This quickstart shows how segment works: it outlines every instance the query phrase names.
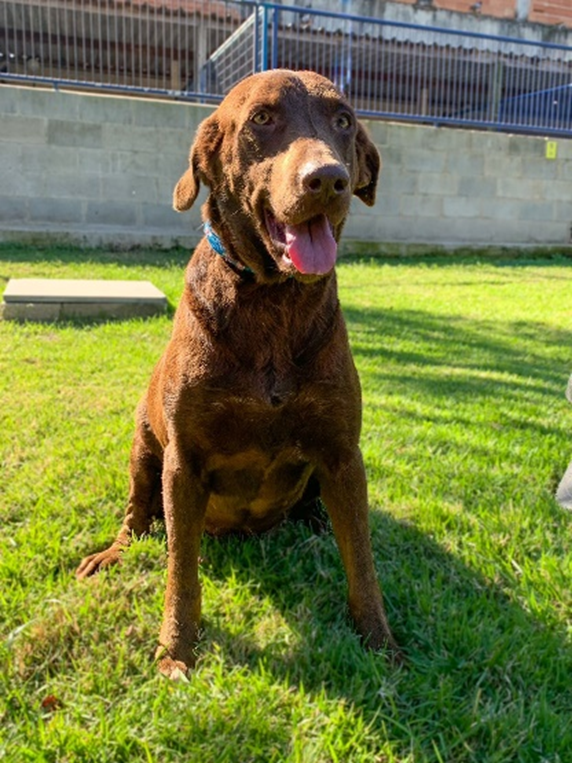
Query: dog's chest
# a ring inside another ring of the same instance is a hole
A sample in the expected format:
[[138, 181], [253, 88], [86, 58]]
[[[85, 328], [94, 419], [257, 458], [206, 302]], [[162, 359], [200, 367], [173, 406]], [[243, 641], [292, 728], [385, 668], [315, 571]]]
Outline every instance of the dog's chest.
[[258, 383], [252, 393], [259, 395], [262, 404], [270, 405], [273, 408], [283, 405], [294, 398], [300, 386], [297, 380], [293, 376], [277, 372], [274, 366], [270, 366], [266, 371], [259, 375]]
[[211, 389], [203, 398], [200, 406], [193, 406], [194, 414], [185, 417], [190, 426], [189, 435], [197, 435], [202, 439], [201, 449], [207, 452], [237, 453], [245, 451], [277, 452], [293, 447], [304, 451], [308, 446], [307, 431], [316, 427], [325, 405], [324, 400], [313, 394], [311, 388], [298, 388], [294, 382], [278, 380], [270, 385], [263, 381], [255, 387], [238, 389]]

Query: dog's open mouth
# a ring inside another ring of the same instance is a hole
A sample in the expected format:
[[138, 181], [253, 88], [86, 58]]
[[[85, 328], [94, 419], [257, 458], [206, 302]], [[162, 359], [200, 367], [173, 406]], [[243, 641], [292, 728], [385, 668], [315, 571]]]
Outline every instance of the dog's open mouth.
[[292, 264], [300, 273], [321, 275], [330, 272], [335, 265], [337, 254], [337, 245], [330, 222], [325, 214], [318, 215], [302, 223], [296, 225], [280, 224], [270, 210], [265, 210], [265, 219], [267, 230], [276, 248], [284, 252], [283, 261], [286, 266]]

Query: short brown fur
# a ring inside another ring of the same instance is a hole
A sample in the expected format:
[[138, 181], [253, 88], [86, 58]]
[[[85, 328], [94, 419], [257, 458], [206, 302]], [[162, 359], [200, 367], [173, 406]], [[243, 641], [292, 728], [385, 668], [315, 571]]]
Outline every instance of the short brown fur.
[[139, 405], [130, 465], [130, 492], [124, 523], [112, 546], [83, 560], [76, 573], [81, 579], [116, 561], [133, 536], [147, 532], [154, 517], [164, 512], [168, 546], [168, 580], [157, 656], [161, 672], [172, 676], [193, 666], [200, 616], [199, 552], [201, 533], [263, 532], [284, 519], [293, 507], [305, 507], [318, 488], [329, 514], [347, 575], [350, 609], [357, 629], [370, 648], [394, 647], [375, 573], [369, 535], [366, 479], [360, 450], [361, 394], [338, 299], [335, 273], [299, 272], [279, 238], [285, 226], [301, 226], [324, 215], [337, 242], [354, 194], [372, 206], [380, 167], [379, 154], [334, 85], [318, 74], [277, 71], [252, 76], [234, 88], [215, 112], [201, 124], [191, 149], [189, 167], [174, 190], [174, 207], [180, 211], [191, 208], [202, 182], [210, 191], [202, 212], [224, 244], [226, 261], [203, 238], [186, 269], [185, 289], [175, 317], [171, 339], [152, 376], [149, 389]]

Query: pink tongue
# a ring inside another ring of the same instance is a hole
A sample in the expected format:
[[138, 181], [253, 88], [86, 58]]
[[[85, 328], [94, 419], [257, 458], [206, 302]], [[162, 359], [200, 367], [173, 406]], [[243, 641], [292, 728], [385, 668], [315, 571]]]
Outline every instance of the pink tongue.
[[335, 265], [337, 253], [337, 245], [332, 233], [329, 223], [325, 215], [321, 215], [308, 222], [295, 226], [285, 225], [286, 245], [287, 253], [298, 271], [307, 274], [324, 274], [330, 271]]

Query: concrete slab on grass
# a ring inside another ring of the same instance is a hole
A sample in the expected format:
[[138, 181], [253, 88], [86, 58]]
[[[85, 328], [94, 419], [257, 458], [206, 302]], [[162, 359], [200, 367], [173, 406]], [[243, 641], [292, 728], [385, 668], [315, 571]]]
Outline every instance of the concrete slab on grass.
[[3, 318], [9, 320], [52, 321], [71, 318], [116, 318], [143, 317], [154, 315], [164, 312], [167, 306], [167, 300], [164, 294], [151, 283], [147, 281], [122, 281], [55, 279], [10, 279], [4, 293]]

